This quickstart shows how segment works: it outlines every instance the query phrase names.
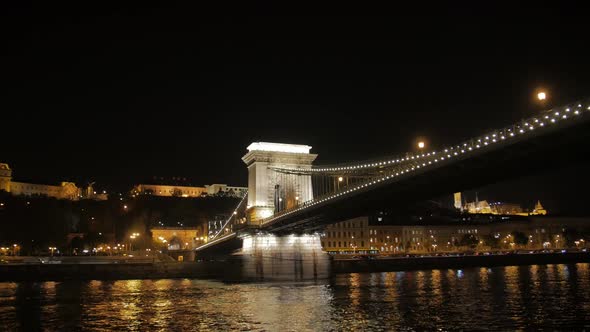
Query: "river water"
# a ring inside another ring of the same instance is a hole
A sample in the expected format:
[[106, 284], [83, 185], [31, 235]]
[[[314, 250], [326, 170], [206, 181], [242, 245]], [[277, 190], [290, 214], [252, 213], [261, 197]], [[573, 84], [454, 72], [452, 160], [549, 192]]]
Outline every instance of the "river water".
[[0, 330], [53, 331], [384, 331], [405, 330], [409, 331], [460, 330], [470, 331], [543, 330], [590, 330], [590, 264], [544, 265], [456, 269], [357, 274], [339, 274], [328, 280], [300, 283], [287, 282], [275, 283], [226, 283], [219, 281], [182, 279], [19, 283], [0, 283]]

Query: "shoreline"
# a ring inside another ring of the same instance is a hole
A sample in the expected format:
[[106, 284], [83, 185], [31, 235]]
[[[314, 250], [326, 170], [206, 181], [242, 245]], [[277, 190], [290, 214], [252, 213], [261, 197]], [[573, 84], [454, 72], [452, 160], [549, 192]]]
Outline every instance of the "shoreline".
[[[216, 279], [226, 281], [242, 281], [255, 280], [259, 281], [290, 280], [302, 281], [294, 275], [284, 274], [278, 279], [271, 276], [264, 276], [248, 277], [244, 275], [243, 260], [233, 258], [223, 261], [179, 262], [159, 262], [85, 263], [39, 264], [24, 263], [18, 264], [0, 264], [0, 282], [16, 282], [27, 281], [34, 282], [80, 280], [111, 280], [184, 278], [199, 279]], [[330, 264], [330, 271], [329, 276], [346, 273], [372, 273], [440, 269], [453, 269], [477, 267], [559, 264], [590, 263], [590, 254], [583, 252], [564, 253], [515, 254], [480, 256], [422, 257], [388, 258], [372, 259], [331, 259]]]
[[583, 252], [574, 252], [572, 253], [551, 253], [529, 254], [512, 254], [481, 256], [459, 256], [437, 257], [393, 258], [356, 261], [342, 260], [334, 260], [332, 263], [332, 273], [365, 273], [390, 272], [441, 269], [452, 269], [478, 267], [514, 266], [525, 265], [564, 264], [581, 263], [590, 263], [590, 254]]

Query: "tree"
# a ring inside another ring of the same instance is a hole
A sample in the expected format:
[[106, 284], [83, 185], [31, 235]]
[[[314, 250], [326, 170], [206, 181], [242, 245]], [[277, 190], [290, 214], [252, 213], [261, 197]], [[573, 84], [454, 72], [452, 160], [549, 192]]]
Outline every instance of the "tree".
[[487, 234], [483, 239], [484, 243], [493, 249], [497, 249], [500, 248], [500, 239], [495, 237], [493, 234]]
[[471, 248], [475, 248], [479, 242], [478, 238], [475, 235], [471, 234], [465, 234], [462, 238], [460, 242], [461, 247], [462, 246], [466, 246]]
[[527, 245], [529, 240], [528, 239], [526, 235], [522, 232], [518, 231], [511, 232], [514, 239], [514, 243], [517, 245], [521, 246], [525, 246]]
[[580, 239], [581, 238], [582, 238], [580, 234], [576, 229], [569, 227], [563, 230], [562, 234], [565, 240], [566, 244], [566, 245], [571, 247], [575, 245], [575, 241]]

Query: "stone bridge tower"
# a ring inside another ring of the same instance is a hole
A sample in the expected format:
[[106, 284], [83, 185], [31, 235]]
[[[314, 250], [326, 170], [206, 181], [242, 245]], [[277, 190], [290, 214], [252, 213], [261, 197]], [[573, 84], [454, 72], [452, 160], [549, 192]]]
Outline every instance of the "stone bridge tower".
[[249, 222], [255, 224], [261, 219], [269, 217], [278, 212], [294, 207], [303, 202], [313, 199], [312, 181], [310, 175], [288, 174], [275, 171], [274, 168], [304, 169], [310, 169], [313, 161], [317, 158], [317, 154], [310, 154], [311, 146], [278, 143], [256, 142], [247, 147], [249, 152], [241, 159], [247, 164], [249, 174], [248, 179], [248, 197], [247, 216]]

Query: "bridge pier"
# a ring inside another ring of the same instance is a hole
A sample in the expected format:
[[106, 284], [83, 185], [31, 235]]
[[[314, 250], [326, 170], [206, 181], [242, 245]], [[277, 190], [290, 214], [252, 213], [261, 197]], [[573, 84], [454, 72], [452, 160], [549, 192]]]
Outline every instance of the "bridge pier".
[[328, 278], [330, 273], [330, 260], [328, 254], [322, 251], [320, 238], [319, 234], [289, 235], [258, 234], [243, 236], [243, 246], [239, 255], [242, 261], [242, 274], [244, 278], [258, 280], [311, 280]]

